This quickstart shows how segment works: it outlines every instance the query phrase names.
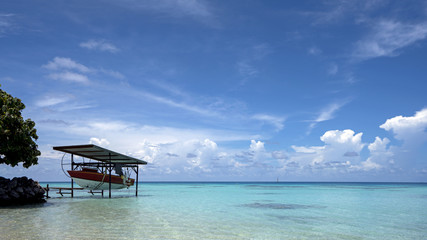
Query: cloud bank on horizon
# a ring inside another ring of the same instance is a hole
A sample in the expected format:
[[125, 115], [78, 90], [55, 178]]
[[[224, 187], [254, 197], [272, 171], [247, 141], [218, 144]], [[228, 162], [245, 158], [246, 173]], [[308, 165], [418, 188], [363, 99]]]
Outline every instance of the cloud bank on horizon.
[[362, 1], [292, 2], [235, 1], [224, 4], [216, 1], [116, 1], [102, 0], [83, 3], [75, 1], [53, 2], [42, 8], [35, 1], [5, 1], [0, 9], [1, 88], [26, 103], [24, 117], [34, 120], [39, 134], [40, 164], [29, 169], [0, 166], [0, 175], [8, 177], [25, 175], [42, 180], [65, 180], [59, 165], [62, 154], [52, 150], [52, 146], [92, 143], [145, 160], [150, 164], [142, 167], [144, 180], [246, 181], [338, 181], [427, 181], [427, 90], [425, 61], [427, 54], [427, 4], [420, 2], [402, 3], [398, 1]]

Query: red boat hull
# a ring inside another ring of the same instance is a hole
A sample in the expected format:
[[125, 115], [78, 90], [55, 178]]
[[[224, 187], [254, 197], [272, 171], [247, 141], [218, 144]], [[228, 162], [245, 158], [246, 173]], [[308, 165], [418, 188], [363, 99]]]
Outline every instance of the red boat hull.
[[[67, 171], [72, 178], [80, 185], [83, 187], [90, 188], [92, 187], [88, 186], [87, 186], [86, 182], [96, 182], [103, 185], [102, 183], [107, 183], [108, 185], [110, 177], [109, 174], [105, 174], [97, 172], [89, 171], [74, 171], [68, 170], [70, 171]], [[114, 189], [115, 188], [123, 188], [128, 187], [134, 185], [134, 179], [130, 178], [128, 178], [126, 182], [122, 177], [121, 177], [117, 175], [111, 175], [111, 183], [115, 185]], [[85, 182], [85, 184], [81, 184], [78, 182]]]

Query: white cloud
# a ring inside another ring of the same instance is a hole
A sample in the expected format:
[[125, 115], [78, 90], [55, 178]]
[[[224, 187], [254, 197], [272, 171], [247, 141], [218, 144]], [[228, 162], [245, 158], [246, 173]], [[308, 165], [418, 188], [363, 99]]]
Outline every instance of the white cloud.
[[57, 80], [68, 82], [74, 82], [86, 84], [89, 83], [89, 80], [87, 76], [82, 74], [73, 72], [65, 71], [66, 72], [57, 73], [53, 73], [48, 75], [48, 77], [52, 79]]
[[346, 171], [353, 164], [359, 160], [360, 153], [365, 144], [361, 140], [363, 133], [354, 134], [356, 133], [349, 129], [341, 131], [339, 130], [331, 130], [326, 132], [319, 138], [325, 144], [322, 146], [311, 146], [307, 147], [301, 146], [292, 146], [295, 152], [294, 154], [290, 154], [288, 163], [293, 162], [297, 164], [301, 169], [305, 168], [312, 169], [318, 169]]
[[117, 47], [112, 44], [107, 42], [104, 40], [88, 40], [90, 41], [80, 43], [79, 46], [83, 48], [88, 48], [86, 49], [94, 50], [105, 51], [113, 53], [118, 52], [119, 50]]
[[325, 132], [325, 133], [320, 139], [327, 144], [331, 145], [340, 144], [346, 144], [348, 143], [352, 145], [355, 144], [357, 145], [356, 152], [362, 150], [360, 149], [364, 146], [361, 144], [361, 138], [363, 134], [364, 133], [359, 133], [355, 135], [354, 136], [355, 132], [349, 129], [341, 131], [339, 130], [332, 130]]
[[386, 120], [386, 122], [379, 127], [388, 131], [392, 131], [397, 139], [402, 140], [407, 140], [421, 136], [425, 136], [426, 134], [425, 130], [427, 127], [427, 108], [420, 111], [416, 112], [414, 116], [407, 117], [399, 116], [394, 117]]
[[357, 42], [353, 55], [354, 59], [364, 60], [372, 58], [387, 56], [391, 57], [399, 54], [398, 50], [408, 46], [427, 37], [427, 23], [411, 24], [407, 24], [391, 20], [382, 20], [375, 23], [371, 34], [363, 40]]
[[283, 151], [274, 151], [272, 152], [271, 153], [271, 154], [274, 159], [278, 159], [282, 160], [284, 159], [288, 159], [288, 158], [287, 154]]
[[99, 138], [91, 137], [89, 143], [92, 144], [93, 144], [104, 147], [108, 146], [110, 144], [108, 140], [104, 138]]
[[313, 146], [311, 147], [297, 146], [293, 145], [291, 146], [294, 151], [298, 153], [317, 153], [315, 152], [323, 151], [324, 147], [317, 147]]
[[76, 70], [83, 73], [87, 73], [93, 71], [87, 67], [68, 58], [59, 57], [55, 57], [53, 60], [42, 66], [43, 67], [50, 70]]
[[360, 165], [352, 166], [351, 169], [360, 170], [368, 171], [373, 170], [378, 170], [382, 168], [382, 166], [372, 160], [372, 158], [369, 158], [365, 161], [361, 162], [361, 164]]
[[374, 142], [370, 144], [369, 144], [368, 148], [370, 152], [370, 155], [366, 161], [361, 162], [361, 166], [356, 166], [356, 168], [360, 168], [367, 171], [377, 169], [381, 169], [385, 167], [388, 167], [389, 165], [394, 163], [393, 159], [393, 152], [388, 149], [387, 146], [390, 142], [389, 138], [384, 138], [382, 139], [378, 137], [376, 137]]
[[[325, 144], [324, 156], [324, 160], [329, 161], [338, 161], [336, 162], [348, 161], [348, 157], [358, 157], [365, 144], [361, 140], [363, 133], [359, 133], [355, 134], [353, 130], [348, 129], [343, 131], [337, 130], [332, 130], [328, 131], [320, 138]], [[352, 153], [351, 156], [347, 153]]]
[[219, 150], [217, 144], [213, 141], [208, 139], [200, 140], [194, 139], [192, 140], [179, 141], [171, 143], [160, 143], [156, 144], [145, 140], [139, 144], [138, 150], [135, 152], [134, 156], [142, 159], [148, 162], [151, 166], [150, 171], [153, 171], [157, 174], [167, 174], [165, 175], [182, 174], [188, 176], [219, 171], [219, 169], [215, 169], [218, 165], [218, 160], [222, 154]]
[[124, 150], [134, 152], [135, 143], [139, 143], [145, 140], [153, 144], [165, 144], [183, 141], [189, 141], [193, 139], [204, 139], [208, 138], [213, 141], [240, 141], [249, 139], [253, 137], [249, 134], [236, 131], [231, 131], [212, 129], [177, 128], [161, 126], [143, 125], [127, 122], [104, 119], [101, 120], [97, 119], [73, 120], [67, 119], [68, 124], [67, 128], [50, 124], [44, 124], [40, 121], [39, 127], [46, 131], [62, 133], [63, 135], [72, 136], [78, 139], [87, 139], [94, 136], [100, 136], [109, 140], [110, 144]]
[[265, 151], [264, 144], [262, 141], [259, 141], [251, 140], [250, 149], [250, 151], [254, 152], [258, 152]]
[[397, 159], [410, 158], [419, 158], [419, 156], [417, 157], [416, 153], [419, 152], [419, 148], [423, 148], [423, 144], [427, 143], [427, 107], [415, 113], [414, 116], [404, 117], [406, 116], [397, 116], [386, 120], [386, 122], [379, 127], [381, 128], [394, 133], [394, 137], [402, 142], [401, 146], [394, 146], [392, 150]]
[[265, 122], [274, 126], [277, 132], [283, 129], [284, 128], [284, 124], [285, 118], [281, 117], [271, 116], [273, 115], [261, 114], [257, 114], [253, 116], [252, 117], [252, 118], [257, 120]]
[[[85, 122], [68, 123], [66, 128], [52, 124], [44, 125], [41, 121], [39, 125], [41, 131], [46, 131], [46, 127], [73, 136], [73, 138], [86, 139], [90, 138], [90, 142], [99, 145], [107, 145], [114, 146], [114, 150], [150, 162], [143, 169], [146, 175], [159, 178], [166, 177], [185, 179], [195, 179], [206, 178], [219, 179], [224, 176], [232, 177], [258, 177], [262, 179], [270, 175], [306, 176], [310, 174], [312, 180], [319, 177], [356, 175], [360, 172], [390, 172], [396, 169], [396, 161], [403, 161], [396, 158], [396, 146], [392, 147], [389, 139], [376, 137], [374, 142], [367, 144], [362, 141], [363, 133], [356, 133], [351, 129], [326, 131], [320, 138], [324, 145], [317, 146], [292, 146], [293, 152], [287, 152], [283, 150], [268, 152], [263, 141], [251, 140], [247, 149], [230, 149], [222, 148], [218, 141], [240, 141], [248, 139], [248, 136], [230, 137], [236, 133], [209, 130], [179, 129], [163, 127], [141, 126], [137, 124], [115, 121], [89, 121]], [[369, 153], [366, 160], [362, 160], [361, 152], [367, 146]], [[408, 157], [404, 161], [411, 161]]]
[[369, 143], [368, 149], [372, 152], [379, 152], [377, 153], [385, 152], [387, 151], [386, 147], [390, 142], [391, 141], [387, 138], [382, 139], [378, 137], [376, 137], [374, 142], [370, 144]]
[[[400, 145], [390, 145], [391, 141], [387, 138], [376, 137], [374, 142], [367, 144], [362, 141], [362, 133], [356, 133], [352, 130], [334, 130], [328, 131], [320, 138], [324, 145], [320, 146], [292, 146], [294, 153], [290, 153], [288, 157], [284, 162], [282, 170], [288, 173], [301, 171], [306, 174], [311, 171], [317, 172], [322, 174], [333, 173], [347, 173], [364, 171], [385, 172], [391, 173], [396, 172], [408, 171], [409, 175], [413, 171], [418, 174], [417, 169], [421, 168], [426, 165], [421, 160], [426, 157], [422, 154], [420, 156], [420, 151], [427, 141], [427, 109], [423, 109], [408, 117], [398, 116], [389, 119], [383, 124], [380, 127], [388, 131], [392, 131], [396, 139], [401, 140]], [[366, 156], [366, 160], [362, 160], [361, 153], [366, 145], [370, 153]]]

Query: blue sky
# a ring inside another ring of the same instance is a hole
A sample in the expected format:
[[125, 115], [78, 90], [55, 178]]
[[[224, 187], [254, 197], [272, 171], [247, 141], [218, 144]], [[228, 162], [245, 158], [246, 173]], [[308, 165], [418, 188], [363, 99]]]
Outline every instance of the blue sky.
[[427, 1], [421, 1], [204, 1], [190, 0], [150, 1], [13, 1], [0, 2], [0, 87], [25, 103], [24, 117], [35, 121], [39, 138], [37, 142], [42, 153], [38, 165], [28, 169], [0, 166], [0, 175], [7, 177], [26, 175], [39, 180], [66, 180], [59, 166], [62, 154], [52, 150], [52, 146], [92, 143], [145, 160], [150, 163], [142, 168], [143, 180], [158, 181], [274, 181], [278, 178], [283, 181], [427, 181], [427, 67]]

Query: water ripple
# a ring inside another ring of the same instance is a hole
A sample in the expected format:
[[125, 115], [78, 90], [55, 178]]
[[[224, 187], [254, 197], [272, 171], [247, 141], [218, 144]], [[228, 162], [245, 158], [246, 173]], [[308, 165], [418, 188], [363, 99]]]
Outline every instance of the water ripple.
[[293, 204], [273, 203], [262, 203], [254, 202], [256, 203], [244, 204], [240, 206], [251, 208], [266, 209], [285, 209], [289, 210], [294, 209], [300, 209], [319, 208], [327, 208], [323, 206], [311, 205]]

